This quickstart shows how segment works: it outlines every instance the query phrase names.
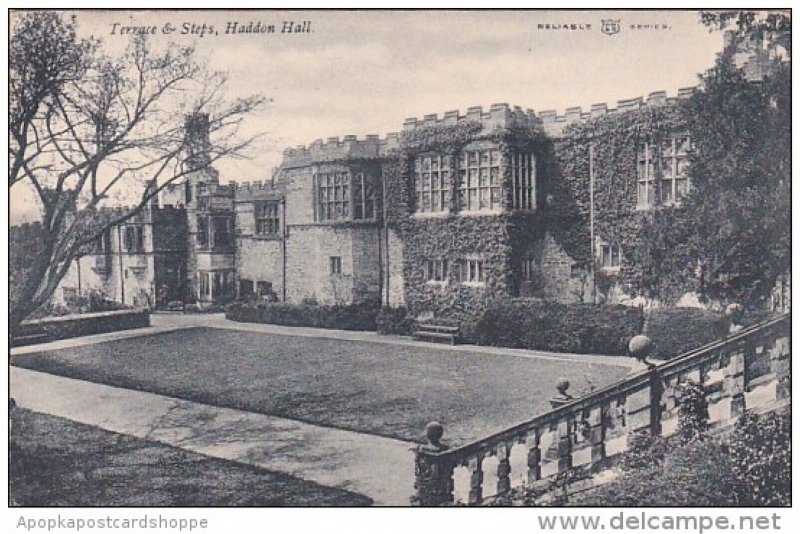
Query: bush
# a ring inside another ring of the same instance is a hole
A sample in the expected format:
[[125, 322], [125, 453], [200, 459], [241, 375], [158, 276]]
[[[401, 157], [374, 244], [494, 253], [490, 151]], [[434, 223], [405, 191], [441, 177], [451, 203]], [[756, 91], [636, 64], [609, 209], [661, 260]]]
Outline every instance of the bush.
[[413, 333], [414, 319], [408, 315], [407, 309], [403, 307], [394, 308], [386, 307], [382, 307], [379, 312], [376, 318], [376, 328], [378, 333], [383, 334], [410, 335]]
[[568, 504], [580, 506], [771, 506], [791, 506], [791, 420], [789, 414], [770, 413], [762, 416], [747, 414], [741, 418], [730, 435], [725, 438], [670, 442], [665, 455], [663, 440], [657, 439], [652, 447], [639, 447], [625, 455], [622, 463], [623, 475], [615, 481], [572, 497]]
[[727, 318], [721, 313], [695, 308], [671, 308], [651, 312], [648, 318], [644, 333], [653, 340], [653, 351], [651, 357], [661, 359], [671, 359], [721, 338], [727, 334], [729, 326]]
[[628, 340], [641, 331], [643, 320], [642, 309], [618, 305], [566, 304], [529, 299], [514, 299], [509, 301], [499, 301], [491, 304], [475, 324], [470, 340], [476, 344], [563, 352], [626, 355]]
[[724, 454], [724, 446], [716, 440], [699, 440], [672, 449], [660, 460], [654, 457], [650, 463], [629, 471], [625, 471], [621, 477], [605, 485], [571, 497], [568, 504], [572, 506], [613, 506], [618, 507], [665, 506], [732, 506], [736, 504], [737, 497], [731, 459]]
[[302, 304], [237, 302], [228, 306], [226, 310], [226, 318], [236, 321], [274, 324], [288, 326], [297, 326], [352, 330], [369, 330], [374, 331], [376, 327], [376, 317], [379, 311], [378, 305], [374, 303], [360, 303], [345, 305], [315, 306]]
[[787, 506], [791, 504], [791, 418], [789, 414], [780, 415], [773, 412], [762, 416], [756, 416], [748, 413], [737, 422], [736, 428], [726, 443], [727, 449], [733, 465], [733, 474], [740, 488], [739, 504], [746, 506]]

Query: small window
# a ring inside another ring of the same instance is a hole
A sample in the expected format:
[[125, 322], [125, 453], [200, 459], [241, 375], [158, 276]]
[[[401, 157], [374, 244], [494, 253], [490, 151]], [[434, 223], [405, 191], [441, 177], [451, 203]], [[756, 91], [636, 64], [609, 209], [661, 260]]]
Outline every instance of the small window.
[[112, 253], [112, 244], [111, 229], [107, 229], [102, 232], [99, 241], [99, 249], [101, 253], [108, 254]]
[[280, 230], [278, 203], [274, 202], [258, 204], [255, 206], [256, 218], [256, 235], [263, 236], [277, 236]]
[[600, 266], [603, 268], [619, 268], [621, 265], [622, 256], [621, 247], [615, 244], [611, 244], [605, 243], [600, 246]]
[[429, 282], [446, 282], [448, 278], [448, 261], [444, 259], [435, 259], [431, 260], [426, 260], [425, 266], [426, 272], [426, 280]]
[[254, 285], [252, 280], [240, 279], [239, 284], [239, 288], [240, 298], [244, 299], [248, 299], [254, 296]]
[[468, 260], [462, 260], [460, 264], [460, 279], [462, 283], [479, 284], [485, 282], [485, 277], [484, 262], [481, 260], [466, 259]]
[[330, 272], [331, 275], [342, 275], [342, 262], [340, 256], [332, 256], [329, 258]]
[[536, 271], [535, 259], [527, 258], [522, 260], [522, 281], [531, 281], [534, 279]]
[[257, 289], [258, 295], [262, 297], [265, 296], [270, 295], [273, 291], [271, 282], [263, 281], [257, 281]]
[[124, 228], [124, 237], [125, 251], [133, 253], [140, 253], [144, 251], [143, 232], [143, 226], [135, 224], [133, 225], [126, 225]]

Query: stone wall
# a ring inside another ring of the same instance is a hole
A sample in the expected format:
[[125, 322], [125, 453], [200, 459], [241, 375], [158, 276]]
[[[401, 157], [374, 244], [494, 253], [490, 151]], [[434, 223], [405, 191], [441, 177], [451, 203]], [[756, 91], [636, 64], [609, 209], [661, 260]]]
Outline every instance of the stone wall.
[[[123, 310], [80, 314], [26, 321], [22, 322], [16, 334], [16, 338], [40, 334], [45, 334], [48, 341], [123, 330], [146, 327], [150, 326], [150, 318], [148, 310]], [[21, 339], [12, 340], [12, 345], [20, 345], [26, 342]], [[37, 338], [35, 342], [40, 343], [45, 340]]]
[[[305, 225], [291, 227], [286, 245], [287, 278], [286, 301], [298, 303], [305, 299], [314, 300], [321, 304], [347, 303], [380, 298], [380, 259], [377, 253], [378, 229], [373, 226], [362, 226]], [[341, 257], [341, 274], [331, 274], [331, 257]]]
[[386, 304], [391, 307], [405, 306], [405, 293], [403, 269], [404, 256], [403, 245], [402, 241], [395, 229], [388, 229], [386, 242], [387, 250], [387, 263], [388, 301]]
[[270, 282], [273, 290], [278, 297], [283, 294], [282, 280], [283, 276], [282, 263], [282, 240], [267, 239], [252, 237], [241, 237], [237, 239], [236, 256], [236, 263], [237, 279], [242, 280], [249, 280], [256, 284], [256, 282]]
[[556, 242], [551, 234], [547, 233], [541, 243], [540, 262], [543, 275], [542, 279], [544, 283], [542, 288], [543, 298], [565, 303], [584, 302], [591, 298], [590, 280], [587, 271], [579, 266]]

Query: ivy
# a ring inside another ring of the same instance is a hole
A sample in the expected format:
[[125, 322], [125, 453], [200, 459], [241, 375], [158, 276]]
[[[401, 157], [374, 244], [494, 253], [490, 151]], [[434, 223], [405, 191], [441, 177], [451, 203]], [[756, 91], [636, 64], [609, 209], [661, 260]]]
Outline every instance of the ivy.
[[[637, 255], [641, 249], [642, 231], [651, 217], [659, 217], [661, 210], [637, 211], [637, 181], [638, 149], [645, 142], [658, 146], [669, 141], [670, 137], [682, 129], [682, 104], [674, 105], [644, 108], [605, 116], [568, 127], [554, 146], [552, 173], [548, 181], [548, 228], [552, 230], [558, 243], [574, 258], [581, 261], [594, 261], [590, 241], [590, 213], [593, 206], [596, 241], [603, 240], [621, 247], [625, 258], [620, 276], [613, 280], [601, 279], [597, 289], [608, 291], [617, 281], [628, 293], [655, 296], [653, 276], [660, 279], [662, 273], [653, 271], [651, 262], [642, 261]], [[681, 294], [685, 291], [686, 277], [675, 277], [675, 293]], [[590, 199], [590, 157], [594, 172], [594, 196]]]
[[[542, 239], [546, 225], [541, 215], [535, 212], [510, 212], [488, 215], [477, 215], [465, 213], [444, 213], [429, 217], [414, 218], [414, 160], [419, 154], [430, 153], [456, 157], [471, 142], [489, 141], [507, 156], [516, 152], [542, 153], [549, 142], [541, 130], [518, 126], [486, 132], [480, 122], [464, 121], [452, 125], [417, 128], [402, 135], [399, 150], [385, 159], [383, 171], [387, 225], [397, 231], [403, 243], [403, 273], [406, 303], [412, 316], [427, 311], [456, 318], [472, 318], [481, 312], [489, 300], [508, 296], [513, 288], [513, 266], [517, 264], [519, 251], [529, 243]], [[478, 288], [457, 284], [426, 284], [425, 260], [434, 258], [447, 260], [454, 269], [458, 260], [470, 255], [479, 255], [484, 262], [485, 286]], [[505, 165], [505, 175], [500, 178], [510, 195], [511, 167]], [[457, 196], [456, 174], [452, 172], [449, 185], [452, 197]], [[512, 199], [506, 198], [507, 205]]]

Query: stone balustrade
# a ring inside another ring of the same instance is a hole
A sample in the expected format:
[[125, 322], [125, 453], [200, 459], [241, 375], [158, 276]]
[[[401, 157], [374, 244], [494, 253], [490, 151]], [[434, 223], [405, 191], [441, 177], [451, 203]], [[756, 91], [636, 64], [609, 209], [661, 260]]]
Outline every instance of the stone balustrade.
[[483, 439], [450, 450], [440, 441], [445, 429], [438, 423], [430, 423], [426, 429], [429, 444], [417, 447], [415, 465], [416, 483], [412, 502], [426, 507], [456, 502], [479, 504], [487, 499], [507, 493], [514, 486], [543, 484], [578, 468], [589, 474], [602, 472], [612, 465], [615, 457], [627, 450], [630, 436], [643, 431], [668, 437], [677, 432], [681, 385], [691, 381], [704, 386], [708, 402], [711, 428], [731, 425], [746, 409], [769, 410], [790, 402], [790, 353], [791, 315], [787, 314], [748, 328], [733, 327], [729, 336], [658, 365], [646, 362], [647, 342], [631, 343], [631, 349], [636, 357], [647, 363], [647, 368], [630, 375], [622, 381], [600, 389], [583, 398], [573, 399], [566, 393], [567, 381], [559, 379], [559, 394], [552, 402], [554, 409], [513, 427]]

